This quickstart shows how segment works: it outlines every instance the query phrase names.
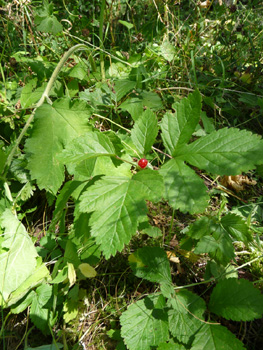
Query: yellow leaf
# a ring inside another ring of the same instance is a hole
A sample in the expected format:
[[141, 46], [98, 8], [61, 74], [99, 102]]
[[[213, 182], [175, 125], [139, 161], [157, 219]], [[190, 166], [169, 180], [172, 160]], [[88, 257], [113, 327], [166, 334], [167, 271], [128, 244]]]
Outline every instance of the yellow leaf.
[[194, 263], [198, 261], [200, 257], [194, 253], [190, 251], [182, 250], [184, 249], [180, 249], [179, 248], [178, 253], [183, 256], [191, 262]]
[[145, 265], [134, 253], [130, 255], [128, 259], [129, 263], [134, 263], [138, 266], [135, 267], [140, 268], [145, 267]]
[[84, 276], [88, 278], [92, 278], [96, 276], [97, 274], [96, 270], [90, 265], [86, 263], [83, 263], [78, 266], [78, 267], [81, 272]]
[[76, 274], [74, 266], [72, 263], [67, 263], [68, 269], [68, 278], [70, 285], [70, 287], [75, 284], [76, 280]]
[[177, 255], [176, 254], [170, 251], [166, 251], [167, 256], [168, 258], [171, 262], [179, 264], [180, 262], [179, 258], [175, 256]]

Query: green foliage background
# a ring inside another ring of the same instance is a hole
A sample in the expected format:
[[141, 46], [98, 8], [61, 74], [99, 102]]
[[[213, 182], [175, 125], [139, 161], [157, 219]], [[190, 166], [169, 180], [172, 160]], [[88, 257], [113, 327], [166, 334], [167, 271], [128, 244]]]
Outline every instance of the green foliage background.
[[[262, 76], [262, 5], [260, 1], [210, 2], [206, 5], [197, 2], [163, 1], [45, 1], [0, 1], [2, 30], [0, 34], [1, 60], [0, 106], [0, 283], [1, 319], [0, 343], [3, 349], [104, 349], [256, 349], [263, 340], [260, 332], [263, 312], [262, 281], [262, 119], [263, 115]], [[241, 175], [256, 179], [255, 186], [246, 185], [240, 193], [221, 185], [219, 177]], [[148, 159], [148, 166], [141, 170], [137, 161], [142, 158]], [[14, 324], [19, 326], [19, 335], [14, 333]]]

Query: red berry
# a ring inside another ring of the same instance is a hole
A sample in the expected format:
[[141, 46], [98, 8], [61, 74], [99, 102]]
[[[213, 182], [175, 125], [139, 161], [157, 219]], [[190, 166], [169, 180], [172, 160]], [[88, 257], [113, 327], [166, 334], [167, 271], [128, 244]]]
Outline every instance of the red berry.
[[139, 167], [143, 168], [142, 169], [146, 167], [148, 163], [148, 160], [144, 158], [143, 158], [139, 160], [138, 163]]

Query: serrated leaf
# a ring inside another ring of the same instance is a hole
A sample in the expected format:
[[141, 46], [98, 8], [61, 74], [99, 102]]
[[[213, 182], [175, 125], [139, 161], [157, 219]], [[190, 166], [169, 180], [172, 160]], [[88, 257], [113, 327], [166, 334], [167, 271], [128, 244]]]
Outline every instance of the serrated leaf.
[[49, 329], [48, 324], [51, 323], [53, 312], [44, 307], [52, 296], [52, 286], [45, 284], [37, 288], [36, 291], [30, 310], [30, 317], [33, 323], [45, 334], [49, 333]]
[[161, 168], [160, 172], [164, 179], [165, 193], [165, 197], [169, 202], [170, 205], [175, 209], [179, 209], [183, 212], [195, 213], [204, 211], [208, 203], [209, 198], [206, 192], [206, 187], [203, 182], [193, 170], [189, 167], [181, 160], [171, 159], [166, 163]]
[[209, 304], [209, 308], [212, 312], [229, 320], [238, 321], [250, 321], [257, 318], [261, 318], [263, 313], [263, 296], [258, 289], [254, 288], [253, 284], [247, 280], [241, 279], [230, 278], [220, 281], [213, 290], [210, 300]]
[[262, 164], [263, 143], [259, 136], [245, 130], [241, 130], [234, 128], [225, 128], [200, 138], [189, 145], [184, 145], [174, 153], [175, 157], [182, 159], [199, 168], [220, 175], [237, 175], [241, 173], [255, 168], [257, 164]]
[[149, 152], [155, 140], [158, 133], [157, 119], [153, 112], [152, 111], [148, 109], [148, 110], [144, 111], [140, 118], [136, 121], [132, 130], [131, 131], [131, 137], [134, 144], [137, 148], [140, 154], [143, 155]]
[[67, 146], [62, 152], [62, 153], [57, 156], [58, 159], [65, 164], [77, 163], [91, 158], [95, 158], [101, 156], [115, 156], [115, 150], [113, 144], [107, 136], [100, 132], [90, 131], [75, 139], [69, 144]]
[[53, 15], [53, 4], [45, 0], [43, 4], [43, 7], [38, 10], [38, 14], [35, 17], [35, 23], [38, 25], [37, 28], [40, 32], [41, 31], [48, 33], [54, 34], [54, 35], [62, 31], [63, 29], [62, 25], [58, 22], [57, 18]]
[[163, 179], [159, 172], [151, 170], [152, 169], [145, 169], [138, 172], [133, 177], [133, 179], [140, 182], [146, 189], [147, 187], [147, 199], [153, 202], [157, 202], [161, 199], [163, 195], [164, 189]]
[[206, 306], [204, 300], [197, 295], [187, 290], [183, 290], [176, 294], [174, 298], [169, 300], [172, 308], [168, 311], [169, 329], [173, 336], [177, 338], [181, 342], [187, 344], [192, 341], [195, 334], [198, 330], [203, 324], [203, 314], [206, 310]]
[[140, 95], [142, 98], [143, 105], [153, 110], [153, 111], [157, 111], [163, 108], [163, 104], [161, 99], [159, 95], [157, 93], [149, 91], [142, 91], [142, 92]]
[[[80, 198], [80, 212], [95, 212], [91, 214], [90, 222], [91, 228], [91, 235], [96, 238], [96, 243], [101, 245], [101, 248], [106, 258], [116, 254], [117, 251], [121, 251], [125, 244], [127, 244], [135, 233], [140, 220], [146, 217], [147, 208], [144, 200], [152, 197], [157, 198], [156, 194], [152, 195], [151, 188], [140, 181], [141, 176], [136, 174], [133, 178], [125, 177], [110, 177], [106, 176], [87, 189]], [[156, 178], [162, 180], [161, 176], [156, 172], [152, 171], [151, 175], [148, 179], [149, 183], [156, 182]]]
[[31, 276], [36, 268], [37, 264], [36, 257], [37, 257], [37, 253], [31, 239], [27, 233], [25, 228], [19, 220], [12, 214], [11, 210], [6, 209], [1, 216], [0, 224], [5, 229], [2, 242], [1, 242], [0, 269], [0, 299], [3, 299], [3, 303], [7, 302], [10, 295], [13, 292], [21, 285], [25, 282], [27, 278]]
[[168, 343], [163, 343], [158, 346], [157, 350], [186, 350], [186, 348], [181, 344], [173, 343], [175, 342], [171, 341]]
[[243, 218], [234, 214], [230, 213], [221, 218], [221, 224], [223, 227], [233, 238], [246, 244], [252, 240], [251, 234], [250, 234], [248, 226]]
[[45, 104], [38, 108], [36, 112], [31, 137], [27, 139], [25, 146], [26, 153], [28, 157], [28, 165], [32, 178], [37, 180], [37, 183], [40, 189], [45, 189], [55, 194], [61, 185], [64, 179], [64, 166], [57, 161], [56, 156], [71, 140], [91, 129], [88, 125], [88, 112], [85, 103], [74, 102], [73, 104], [67, 99], [55, 101], [53, 105]]
[[194, 239], [200, 240], [199, 239], [206, 235], [208, 235], [214, 231], [213, 228], [213, 221], [209, 218], [205, 216], [200, 217], [202, 218], [196, 220], [194, 223], [189, 226], [189, 230], [186, 233], [186, 234]]
[[145, 247], [139, 249], [135, 252], [129, 256], [129, 262], [132, 269], [135, 275], [140, 278], [143, 278], [152, 282], [156, 282], [161, 284], [170, 285], [172, 284], [170, 268], [169, 262], [167, 256], [165, 252], [162, 248], [156, 247]]
[[217, 250], [218, 246], [218, 244], [214, 237], [206, 235], [199, 240], [194, 251], [196, 255], [197, 254], [208, 253], [214, 252]]
[[129, 112], [131, 115], [133, 120], [136, 121], [141, 115], [143, 111], [143, 104], [142, 99], [141, 99], [137, 97], [133, 97], [126, 99], [119, 107], [121, 110]]
[[163, 296], [151, 295], [129, 306], [127, 310], [120, 316], [121, 330], [121, 334], [129, 350], [150, 350], [152, 346], [157, 346], [161, 343], [169, 339], [167, 312], [164, 310], [165, 306], [165, 300]]
[[162, 132], [162, 138], [165, 146], [168, 151], [173, 156], [176, 148], [183, 144], [188, 143], [197, 125], [200, 118], [201, 108], [201, 96], [198, 90], [186, 97], [179, 102], [174, 104], [173, 107], [176, 112], [174, 113], [166, 113], [160, 124]]
[[204, 324], [195, 336], [194, 340], [192, 344], [191, 350], [223, 350], [221, 349], [228, 350], [245, 350], [243, 343], [235, 337], [233, 333], [232, 333], [225, 327], [218, 325]]
[[114, 83], [114, 89], [116, 93], [117, 97], [117, 102], [123, 98], [126, 94], [135, 88], [136, 84], [136, 82], [135, 81], [127, 80], [116, 80]]
[[235, 252], [233, 244], [231, 239], [222, 228], [218, 225], [219, 226], [215, 226], [215, 232], [213, 233], [213, 237], [217, 243], [218, 247], [215, 251], [210, 251], [210, 256], [220, 264], [225, 265], [227, 265], [235, 256]]

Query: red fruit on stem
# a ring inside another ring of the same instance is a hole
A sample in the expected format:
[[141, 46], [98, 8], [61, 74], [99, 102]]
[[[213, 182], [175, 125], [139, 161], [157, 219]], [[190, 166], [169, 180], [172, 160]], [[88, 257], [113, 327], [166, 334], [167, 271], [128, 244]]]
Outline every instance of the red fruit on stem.
[[143, 158], [139, 160], [138, 163], [139, 167], [143, 169], [144, 168], [147, 166], [148, 162], [148, 160], [144, 158]]

